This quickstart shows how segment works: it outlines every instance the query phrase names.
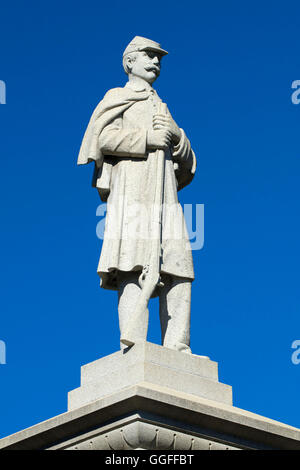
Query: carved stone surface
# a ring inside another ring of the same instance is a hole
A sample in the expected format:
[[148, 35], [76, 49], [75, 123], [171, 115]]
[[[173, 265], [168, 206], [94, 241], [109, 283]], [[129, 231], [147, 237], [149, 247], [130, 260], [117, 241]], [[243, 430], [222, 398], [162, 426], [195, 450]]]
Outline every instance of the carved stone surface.
[[125, 448], [136, 449], [216, 450], [221, 449], [273, 449], [300, 450], [300, 430], [275, 421], [226, 404], [206, 399], [157, 385], [144, 383], [121, 390], [81, 407], [55, 417], [0, 440], [0, 449], [14, 450], [39, 449], [93, 449], [120, 450]]
[[127, 350], [120, 351], [86, 365], [81, 368], [81, 387], [69, 392], [68, 401], [68, 410], [73, 409], [132, 385], [144, 382], [151, 383], [167, 387], [174, 390], [188, 393], [232, 405], [232, 390], [230, 386], [218, 382], [218, 371], [217, 364], [209, 359], [190, 354], [186, 354], [147, 342], [136, 343], [136, 344]]
[[236, 450], [240, 448], [218, 442], [181, 432], [168, 428], [140, 421], [136, 421], [117, 429], [103, 433], [85, 440], [81, 440], [75, 444], [65, 447], [64, 450], [131, 450], [135, 449], [162, 450]]
[[162, 339], [163, 346], [180, 351], [190, 352], [190, 326], [191, 284], [194, 278], [192, 253], [182, 208], [176, 193], [191, 182], [196, 170], [196, 158], [185, 132], [177, 125], [168, 109], [152, 86], [160, 74], [161, 60], [168, 53], [156, 42], [137, 35], [125, 49], [123, 56], [123, 66], [129, 80], [124, 87], [114, 88], [108, 91], [93, 113], [83, 139], [77, 164], [95, 163], [93, 183], [103, 201], [107, 201], [107, 210], [104, 237], [98, 269], [102, 287], [118, 291], [119, 299], [118, 308], [121, 337], [121, 347], [129, 346], [138, 341], [147, 340], [148, 318], [148, 302], [151, 297], [159, 296]]

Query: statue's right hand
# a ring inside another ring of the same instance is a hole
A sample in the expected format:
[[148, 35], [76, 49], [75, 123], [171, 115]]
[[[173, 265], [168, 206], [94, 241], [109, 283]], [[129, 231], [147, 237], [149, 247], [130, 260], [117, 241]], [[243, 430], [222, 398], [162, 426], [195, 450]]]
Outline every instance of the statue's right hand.
[[155, 150], [160, 149], [165, 150], [171, 145], [172, 133], [167, 129], [161, 129], [159, 130], [151, 130], [147, 131], [147, 148], [150, 149]]

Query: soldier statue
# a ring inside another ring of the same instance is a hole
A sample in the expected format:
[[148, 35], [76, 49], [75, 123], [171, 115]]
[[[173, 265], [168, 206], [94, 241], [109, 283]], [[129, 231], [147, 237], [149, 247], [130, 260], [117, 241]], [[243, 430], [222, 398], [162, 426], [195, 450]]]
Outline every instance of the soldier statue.
[[[77, 164], [95, 163], [93, 186], [98, 189], [101, 199], [107, 203], [107, 211], [102, 249], [98, 269], [102, 288], [117, 290], [121, 348], [129, 347], [139, 341], [146, 341], [148, 325], [148, 303], [150, 298], [159, 296], [159, 311], [163, 346], [190, 354], [190, 328], [191, 286], [194, 276], [191, 248], [182, 209], [176, 193], [192, 181], [196, 167], [196, 158], [184, 131], [176, 124], [169, 111], [152, 86], [160, 74], [161, 60], [167, 53], [157, 42], [137, 36], [128, 45], [123, 54], [123, 67], [129, 79], [124, 87], [114, 88], [108, 91], [93, 113], [83, 139]], [[171, 220], [173, 229], [169, 231]]]

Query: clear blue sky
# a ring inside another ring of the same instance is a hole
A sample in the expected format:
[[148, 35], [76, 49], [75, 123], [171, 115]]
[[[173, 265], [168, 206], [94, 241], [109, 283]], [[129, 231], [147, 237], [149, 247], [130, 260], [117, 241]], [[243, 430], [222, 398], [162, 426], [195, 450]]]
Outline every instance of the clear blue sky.
[[[76, 167], [76, 158], [85, 127], [92, 111], [107, 89], [125, 84], [126, 78], [121, 65], [121, 53], [133, 36], [140, 35], [156, 40], [171, 53], [163, 59], [162, 73], [155, 87], [189, 137], [198, 158], [198, 172], [192, 184], [180, 193], [181, 203], [201, 203], [205, 205], [205, 247], [194, 254], [196, 280], [193, 285], [191, 346], [194, 353], [207, 355], [219, 363], [220, 380], [233, 386], [234, 405], [300, 428], [299, 393], [300, 366], [291, 363], [291, 343], [300, 337], [300, 232], [299, 213], [300, 191], [300, 107], [291, 103], [291, 83], [300, 78], [299, 33], [300, 4], [295, 1], [153, 1], [149, 4], [138, 1], [25, 1], [2, 3], [0, 25], [1, 55], [0, 79], [7, 83], [7, 105], [0, 105], [0, 138], [1, 270], [0, 338], [7, 344], [7, 365], [0, 365], [0, 435], [4, 436], [66, 411], [68, 391], [79, 386], [80, 366], [119, 349], [116, 293], [100, 289], [96, 271], [101, 244], [96, 235], [98, 195], [90, 186], [92, 166]], [[157, 305], [153, 303], [148, 340], [160, 342]]]

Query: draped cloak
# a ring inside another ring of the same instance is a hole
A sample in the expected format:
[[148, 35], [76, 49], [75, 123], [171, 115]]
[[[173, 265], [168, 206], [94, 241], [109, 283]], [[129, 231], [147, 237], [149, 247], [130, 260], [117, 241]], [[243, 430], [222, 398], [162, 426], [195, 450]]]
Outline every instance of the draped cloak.
[[[128, 82], [124, 88], [116, 88], [108, 91], [93, 113], [83, 139], [78, 158], [78, 164], [85, 164], [94, 161], [95, 165], [92, 185], [97, 188], [102, 201], [107, 202], [107, 211], [103, 243], [98, 268], [102, 288], [117, 289], [117, 271], [140, 271], [149, 260], [149, 253], [151, 249], [151, 220], [153, 216], [153, 208], [156, 174], [156, 152], [147, 150], [147, 130], [152, 130], [152, 117], [157, 111], [157, 105], [161, 100], [153, 89], [140, 89]], [[178, 146], [173, 146], [165, 152], [164, 192], [162, 218], [162, 257], [161, 272], [190, 280], [194, 279], [192, 255], [182, 209], [178, 201], [177, 192], [192, 181], [196, 167], [196, 157], [184, 132], [181, 128], [181, 138]]]

